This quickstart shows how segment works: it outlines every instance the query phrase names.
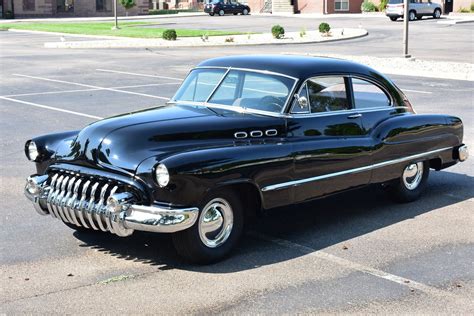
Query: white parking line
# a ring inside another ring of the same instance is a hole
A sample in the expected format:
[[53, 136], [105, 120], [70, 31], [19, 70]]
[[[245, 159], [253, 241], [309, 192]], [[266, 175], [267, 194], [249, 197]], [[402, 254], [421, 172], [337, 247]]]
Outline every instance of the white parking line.
[[96, 119], [102, 119], [102, 117], [87, 114], [68, 110], [63, 109], [44, 105], [41, 104], [24, 101], [11, 98], [5, 97], [0, 96], [0, 99], [8, 100], [9, 101], [28, 105], [36, 107], [55, 111], [62, 112], [79, 116], [91, 118]]
[[154, 75], [144, 74], [128, 72], [112, 70], [104, 69], [96, 69], [96, 71], [113, 73], [130, 75], [133, 76], [138, 76], [156, 78], [166, 79], [182, 81], [184, 79], [180, 78], [173, 77]]
[[43, 77], [33, 76], [18, 74], [12, 74], [15, 76], [23, 77], [33, 79], [46, 81], [62, 83], [67, 84], [80, 86], [84, 87], [97, 89], [116, 92], [121, 93], [127, 94], [136, 95], [147, 97], [164, 100], [169, 100], [169, 98], [165, 97], [147, 94], [139, 93], [123, 90], [103, 87], [73, 82], [61, 80], [45, 78]]
[[2, 97], [19, 97], [24, 96], [45, 95], [54, 94], [71, 93], [82, 92], [93, 91], [97, 91], [109, 89], [124, 89], [131, 88], [150, 87], [154, 86], [171, 85], [176, 85], [180, 83], [158, 83], [156, 84], [147, 84], [137, 85], [123, 86], [115, 87], [101, 88], [79, 89], [72, 90], [54, 91], [45, 92], [27, 93], [21, 94], [5, 95]]
[[443, 290], [417, 282], [413, 280], [405, 278], [377, 269], [360, 264], [331, 254], [289, 241], [277, 238], [254, 232], [250, 232], [249, 234], [254, 237], [288, 248], [293, 249], [308, 255], [313, 256], [318, 258], [349, 269], [354, 270], [393, 282], [410, 288], [415, 289], [430, 295], [441, 298], [448, 298], [456, 300], [460, 300], [462, 299], [448, 291]]
[[402, 91], [406, 92], [410, 92], [424, 94], [432, 94], [432, 92], [424, 91], [414, 90], [406, 89], [402, 89]]

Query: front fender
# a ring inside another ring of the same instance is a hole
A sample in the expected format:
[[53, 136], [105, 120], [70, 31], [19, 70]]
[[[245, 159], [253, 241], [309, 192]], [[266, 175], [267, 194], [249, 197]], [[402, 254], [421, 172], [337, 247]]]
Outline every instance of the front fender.
[[80, 132], [77, 130], [75, 131], [71, 131], [56, 133], [48, 134], [33, 138], [25, 143], [25, 148], [30, 141], [34, 141], [40, 154], [36, 162], [36, 168], [38, 174], [43, 174], [48, 166], [51, 164], [57, 151], [63, 146], [68, 146], [77, 135]]
[[[273, 141], [267, 142], [263, 140], [258, 142], [247, 141], [224, 147], [200, 149], [175, 154], [162, 159], [158, 157], [151, 157], [140, 164], [137, 170], [136, 176], [143, 178], [155, 186], [154, 197], [157, 201], [180, 205], [194, 205], [199, 204], [209, 191], [223, 186], [239, 184], [252, 184], [261, 193], [261, 188], [276, 181], [290, 181], [293, 171], [291, 147], [287, 142]], [[159, 188], [154, 178], [154, 167], [160, 163], [165, 164], [170, 173], [170, 182], [166, 188]], [[288, 203], [289, 197], [280, 192], [283, 199]]]

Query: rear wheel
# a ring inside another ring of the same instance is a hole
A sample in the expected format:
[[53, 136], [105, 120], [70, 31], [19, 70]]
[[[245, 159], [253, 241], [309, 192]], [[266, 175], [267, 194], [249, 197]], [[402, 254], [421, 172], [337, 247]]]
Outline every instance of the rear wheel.
[[207, 197], [202, 205], [199, 217], [194, 225], [190, 228], [184, 231], [178, 232], [173, 235], [173, 239], [174, 245], [178, 253], [187, 260], [199, 264], [205, 264], [215, 262], [222, 259], [230, 253], [239, 240], [242, 233], [244, 221], [242, 204], [237, 194], [229, 190], [218, 190]]
[[395, 21], [399, 18], [395, 17], [390, 17], [391, 22], [392, 21]]
[[224, 16], [225, 14], [224, 9], [223, 11], [222, 9], [218, 11], [219, 16]]
[[416, 18], [416, 12], [412, 10], [412, 11], [409, 12], [409, 21], [414, 21]]
[[407, 202], [411, 202], [416, 200], [420, 197], [424, 190], [426, 186], [427, 181], [429, 174], [429, 162], [417, 162], [408, 164], [403, 170], [401, 177], [397, 179], [390, 183], [388, 187], [388, 191], [392, 199], [398, 202], [406, 203]]
[[214, 16], [216, 14], [214, 12], [210, 12], [209, 14], [210, 16]]
[[436, 8], [433, 14], [433, 18], [438, 19], [441, 17], [441, 11], [438, 7], [437, 10]]

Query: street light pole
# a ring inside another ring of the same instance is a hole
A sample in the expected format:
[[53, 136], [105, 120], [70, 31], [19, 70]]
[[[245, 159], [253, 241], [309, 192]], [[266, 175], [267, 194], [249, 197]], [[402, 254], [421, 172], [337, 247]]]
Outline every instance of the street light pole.
[[112, 30], [118, 30], [119, 28], [118, 23], [117, 6], [117, 1], [119, 0], [113, 0], [114, 6], [114, 16], [115, 24], [113, 28], [112, 26]]
[[408, 48], [409, 28], [409, 0], [404, 0], [404, 24], [403, 43], [403, 57], [408, 58], [412, 57], [410, 56], [408, 52]]

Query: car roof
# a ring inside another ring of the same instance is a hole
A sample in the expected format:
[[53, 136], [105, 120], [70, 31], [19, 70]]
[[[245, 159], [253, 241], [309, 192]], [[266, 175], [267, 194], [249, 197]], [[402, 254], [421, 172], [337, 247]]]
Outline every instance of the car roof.
[[250, 69], [273, 72], [282, 74], [300, 79], [306, 79], [313, 76], [324, 74], [358, 74], [371, 76], [376, 75], [384, 77], [376, 71], [364, 65], [341, 59], [322, 57], [316, 57], [292, 55], [237, 55], [233, 56], [220, 57], [207, 60], [199, 64], [198, 67], [226, 67]]

